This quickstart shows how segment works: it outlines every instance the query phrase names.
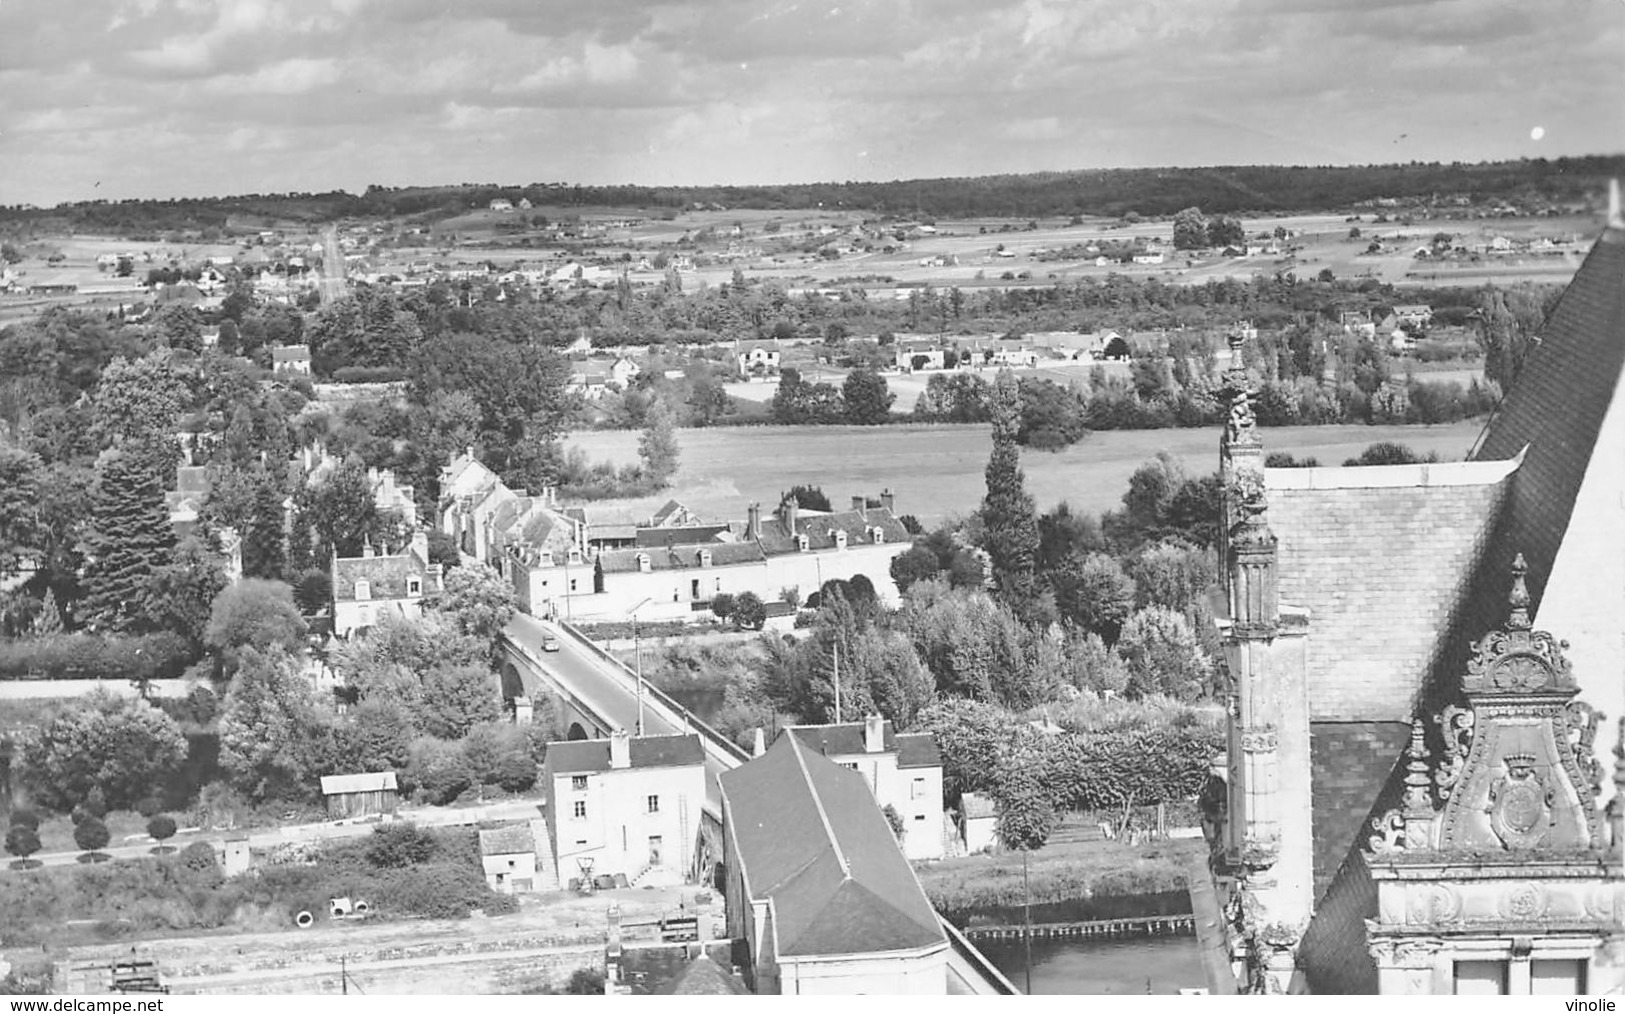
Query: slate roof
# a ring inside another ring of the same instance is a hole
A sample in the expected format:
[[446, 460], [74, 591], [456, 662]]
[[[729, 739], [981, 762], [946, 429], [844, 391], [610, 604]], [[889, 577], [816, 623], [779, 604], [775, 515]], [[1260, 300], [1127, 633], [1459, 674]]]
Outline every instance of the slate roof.
[[[355, 583], [363, 578], [369, 582], [369, 600], [408, 598], [407, 580], [413, 576], [424, 578], [427, 573], [427, 564], [409, 551], [399, 555], [380, 555], [371, 557], [337, 558], [333, 564], [333, 596], [336, 601], [355, 601]], [[427, 595], [428, 587], [426, 580], [421, 589]]]
[[1318, 903], [1352, 845], [1363, 845], [1369, 817], [1398, 763], [1409, 739], [1410, 726], [1407, 721], [1382, 722], [1311, 722], [1311, 820], [1314, 831], [1313, 872], [1315, 898]]
[[[629, 759], [631, 768], [688, 766], [704, 764], [704, 753], [698, 734], [683, 735], [632, 737], [629, 743]], [[555, 774], [590, 773], [610, 770], [610, 740], [602, 739], [553, 742], [547, 745], [546, 762]]]
[[961, 811], [964, 819], [994, 818], [998, 815], [995, 803], [990, 797], [971, 792], [966, 792], [961, 795]]
[[1267, 470], [1269, 521], [1279, 541], [1280, 600], [1283, 605], [1310, 609], [1307, 673], [1312, 720], [1407, 720], [1443, 646], [1443, 637], [1466, 596], [1516, 462]]
[[300, 345], [272, 346], [271, 351], [271, 356], [273, 363], [282, 363], [300, 361], [308, 361], [312, 358], [308, 345], [298, 344]]
[[872, 544], [871, 528], [879, 526], [887, 543], [909, 543], [911, 536], [890, 510], [881, 507], [825, 513], [798, 511], [794, 532], [787, 531], [782, 517], [764, 521], [759, 542], [767, 556], [799, 552], [795, 535], [808, 535], [809, 550], [833, 549], [836, 545], [835, 532], [842, 529], [846, 532], [848, 546]]
[[177, 470], [176, 483], [176, 492], [184, 494], [195, 494], [206, 495], [210, 489], [210, 484], [207, 467], [203, 466], [178, 466]]
[[535, 852], [535, 842], [530, 825], [526, 822], [477, 832], [481, 855], [486, 856], [531, 853]]
[[635, 542], [638, 547], [664, 547], [670, 545], [697, 545], [716, 541], [717, 536], [730, 531], [730, 526], [726, 523], [693, 526], [636, 528], [635, 533]]
[[808, 750], [797, 735], [781, 735], [764, 755], [720, 776], [725, 818], [738, 849], [738, 861], [752, 898], [771, 900], [779, 956], [832, 955], [919, 949], [947, 943], [937, 918], [863, 777]]
[[659, 993], [666, 995], [749, 995], [749, 991], [738, 977], [725, 970], [707, 955], [701, 953], [693, 960], [676, 980]]
[[672, 498], [651, 516], [651, 527], [659, 527], [665, 524], [675, 516], [685, 514], [692, 517], [693, 513], [684, 505]]
[[[1475, 461], [1513, 458], [1528, 444], [1529, 449], [1511, 492], [1506, 527], [1485, 567], [1488, 573], [1507, 575], [1513, 553], [1522, 552], [1528, 565], [1526, 581], [1535, 617], [1606, 414], [1625, 371], [1625, 229], [1615, 225], [1606, 229], [1570, 282], [1542, 328], [1540, 344], [1528, 352], [1523, 371], [1490, 422], [1474, 454]], [[1487, 591], [1481, 618], [1487, 630], [1501, 619], [1504, 586]]]
[[[837, 724], [792, 726], [785, 731], [795, 734], [808, 749], [826, 756], [866, 754], [865, 723], [858, 722]], [[898, 753], [898, 768], [941, 766], [941, 756], [934, 737], [928, 733], [896, 733], [892, 722], [883, 722], [883, 751]]]
[[638, 555], [648, 555], [652, 571], [701, 569], [700, 558], [701, 548], [711, 553], [711, 567], [758, 563], [766, 561], [763, 549], [754, 543], [713, 543], [700, 546], [688, 546], [642, 549], [630, 548], [606, 550], [600, 553], [598, 561], [605, 573], [639, 572]]

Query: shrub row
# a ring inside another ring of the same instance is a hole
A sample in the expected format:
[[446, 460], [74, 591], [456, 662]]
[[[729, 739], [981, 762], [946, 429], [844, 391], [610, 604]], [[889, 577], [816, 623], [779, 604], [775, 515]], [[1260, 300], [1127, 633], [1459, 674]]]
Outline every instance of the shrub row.
[[137, 680], [178, 677], [194, 659], [193, 651], [182, 636], [168, 632], [140, 636], [100, 635], [86, 633], [62, 634], [0, 642], [0, 680], [60, 680], [121, 679]]

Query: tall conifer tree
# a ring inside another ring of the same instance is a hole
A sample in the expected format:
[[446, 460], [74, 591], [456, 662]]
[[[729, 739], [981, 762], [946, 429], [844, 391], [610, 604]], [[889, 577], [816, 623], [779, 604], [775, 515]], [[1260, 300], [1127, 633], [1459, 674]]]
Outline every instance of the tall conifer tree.
[[86, 561], [83, 583], [86, 593], [79, 613], [85, 622], [98, 630], [127, 632], [147, 629], [155, 623], [154, 579], [171, 560], [176, 542], [165, 505], [163, 487], [149, 457], [125, 450], [111, 452], [99, 463], [92, 515], [84, 541]]
[[990, 407], [993, 425], [993, 450], [985, 472], [987, 490], [981, 509], [987, 549], [999, 594], [1024, 621], [1034, 619], [1041, 610], [1036, 572], [1039, 538], [1034, 499], [1025, 488], [1016, 436], [1020, 426], [1021, 410], [1019, 387], [1012, 372], [1001, 370], [993, 387]]

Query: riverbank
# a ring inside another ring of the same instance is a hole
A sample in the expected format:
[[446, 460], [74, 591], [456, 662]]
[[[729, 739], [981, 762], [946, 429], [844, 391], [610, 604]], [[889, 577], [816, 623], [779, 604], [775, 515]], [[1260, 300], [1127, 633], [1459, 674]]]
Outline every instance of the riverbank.
[[1205, 848], [1200, 840], [1166, 840], [1132, 845], [1121, 841], [1089, 840], [1076, 817], [1059, 828], [1047, 846], [1028, 854], [1024, 888], [1023, 854], [1016, 852], [982, 854], [917, 864], [916, 873], [932, 904], [955, 925], [966, 926], [978, 919], [992, 923], [1008, 922], [1030, 895], [1035, 923], [1189, 913], [1189, 853]]

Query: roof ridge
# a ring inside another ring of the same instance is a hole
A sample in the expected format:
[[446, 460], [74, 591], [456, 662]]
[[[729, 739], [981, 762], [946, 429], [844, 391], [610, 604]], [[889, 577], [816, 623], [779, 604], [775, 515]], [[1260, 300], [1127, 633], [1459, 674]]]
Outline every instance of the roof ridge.
[[802, 748], [798, 738], [792, 734], [789, 738], [792, 751], [803, 779], [813, 800], [819, 819], [842, 871], [844, 880], [852, 880], [850, 863], [841, 848], [816, 787], [813, 782], [801, 752]]

